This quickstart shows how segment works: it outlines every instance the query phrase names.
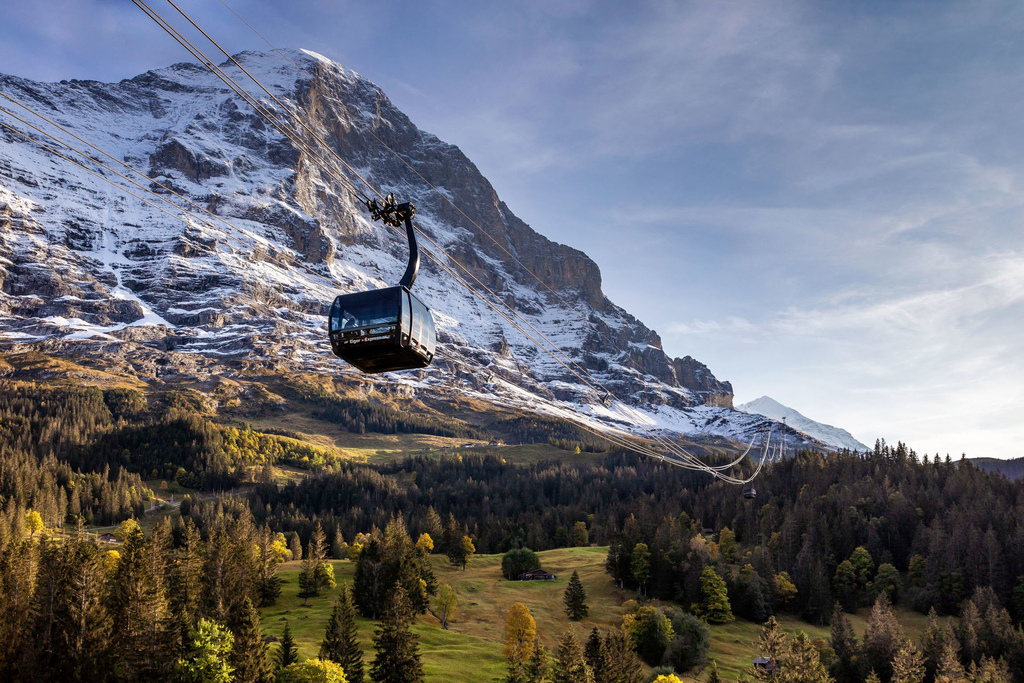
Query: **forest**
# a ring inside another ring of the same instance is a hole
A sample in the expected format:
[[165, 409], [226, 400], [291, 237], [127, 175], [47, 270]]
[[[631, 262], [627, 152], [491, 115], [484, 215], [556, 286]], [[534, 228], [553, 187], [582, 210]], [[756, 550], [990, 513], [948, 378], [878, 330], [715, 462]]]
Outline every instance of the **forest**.
[[[0, 680], [188, 680], [181, 668], [216, 628], [238, 643], [254, 642], [253, 610], [277, 596], [276, 565], [287, 559], [310, 558], [308, 586], [324, 584], [324, 558], [347, 558], [357, 563], [353, 610], [378, 621], [388, 614], [402, 624], [430, 607], [439, 590], [425, 558], [430, 551], [464, 563], [467, 552], [494, 554], [590, 545], [607, 546], [607, 580], [637, 593], [631, 633], [650, 620], [652, 633], [691, 630], [686, 618], [714, 624], [738, 616], [765, 625], [764, 651], [784, 668], [810, 656], [826, 677], [771, 680], [934, 681], [961, 666], [965, 680], [1024, 680], [1024, 493], [1024, 484], [949, 457], [919, 455], [907, 445], [879, 443], [867, 454], [802, 451], [767, 468], [758, 480], [759, 498], [747, 501], [737, 489], [695, 473], [621, 452], [592, 449], [586, 459], [519, 464], [462, 450], [439, 457], [416, 456], [376, 465], [352, 464], [292, 438], [218, 423], [173, 395], [154, 399], [128, 390], [68, 389], [9, 383], [0, 386]], [[168, 479], [195, 491], [148, 536], [136, 526], [153, 500], [152, 480]], [[832, 627], [831, 640], [811, 645], [770, 635], [775, 615], [786, 614]], [[932, 614], [927, 638], [911, 654], [886, 615], [891, 605]], [[320, 399], [319, 406], [355, 432], [382, 421], [382, 407]], [[519, 421], [503, 427], [563, 446], [588, 446], [570, 431], [547, 431], [544, 421]], [[633, 648], [649, 666], [664, 665], [684, 647], [668, 637], [652, 650], [638, 636]], [[122, 523], [117, 551], [108, 550], [83, 534], [88, 525]], [[871, 629], [862, 642], [850, 633], [844, 614], [871, 607]], [[453, 430], [453, 423], [407, 420], [394, 411], [388, 429]], [[274, 464], [291, 464], [307, 471], [299, 481], [275, 482], [269, 475]], [[200, 492], [242, 486], [239, 496], [205, 498]], [[921, 677], [903, 678], [898, 658], [921, 667]], [[271, 680], [273, 666], [238, 664], [259, 671], [254, 680]], [[233, 651], [229, 661], [241, 663], [246, 653]]]

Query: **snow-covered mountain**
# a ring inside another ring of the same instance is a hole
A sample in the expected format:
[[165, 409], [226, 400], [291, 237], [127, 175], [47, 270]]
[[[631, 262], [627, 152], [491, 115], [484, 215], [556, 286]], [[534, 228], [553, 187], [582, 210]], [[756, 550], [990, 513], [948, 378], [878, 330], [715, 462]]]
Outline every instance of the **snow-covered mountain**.
[[781, 404], [766, 395], [752, 401], [736, 406], [736, 410], [752, 414], [762, 415], [776, 421], [785, 420], [787, 426], [835, 448], [861, 452], [869, 450], [867, 446], [857, 440], [846, 430], [818, 422], [806, 417], [797, 411]]
[[[0, 75], [0, 90], [211, 212], [209, 216], [89, 149], [89, 155], [179, 204], [176, 209], [132, 186], [96, 162], [62, 149], [89, 170], [78, 168], [51, 151], [59, 146], [2, 112], [0, 119], [48, 146], [49, 151], [7, 128], [0, 128], [0, 343], [102, 357], [145, 377], [185, 376], [199, 380], [261, 371], [308, 371], [330, 373], [364, 385], [388, 386], [423, 395], [455, 392], [495, 404], [590, 420], [595, 426], [628, 428], [633, 422], [698, 438], [707, 435], [746, 440], [764, 420], [732, 409], [732, 388], [696, 359], [666, 356], [657, 334], [603, 295], [599, 267], [582, 252], [548, 240], [518, 219], [460, 149], [418, 129], [375, 85], [339, 65], [311, 52], [242, 53], [235, 58], [275, 94], [281, 105], [260, 93], [257, 99], [283, 119], [302, 122], [301, 135], [310, 146], [318, 137], [374, 186], [416, 206], [418, 228], [506, 304], [567, 355], [554, 360], [429, 260], [425, 260], [414, 290], [433, 309], [439, 332], [439, 352], [432, 368], [369, 378], [330, 354], [325, 332], [327, 307], [337, 293], [395, 284], [406, 267], [406, 242], [371, 220], [366, 210], [317, 159], [318, 155], [365, 193], [366, 188], [326, 152], [297, 147], [205, 68], [185, 62], [114, 84], [74, 81], [46, 84]], [[628, 419], [605, 406], [600, 395], [566, 368], [578, 364], [636, 412]], [[1, 105], [82, 150], [85, 145], [1, 99]], [[223, 69], [255, 95], [258, 91], [236, 65], [225, 63]], [[108, 177], [140, 198], [103, 181]]]

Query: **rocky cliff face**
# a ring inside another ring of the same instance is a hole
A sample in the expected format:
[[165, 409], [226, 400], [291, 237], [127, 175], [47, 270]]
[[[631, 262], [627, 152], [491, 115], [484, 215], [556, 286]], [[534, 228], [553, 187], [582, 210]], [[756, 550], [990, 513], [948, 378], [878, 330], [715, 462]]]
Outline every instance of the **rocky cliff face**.
[[[94, 162], [64, 151], [89, 169], [146, 199], [148, 204], [61, 159], [6, 128], [0, 128], [0, 341], [116, 354], [143, 349], [202, 356], [223, 363], [256, 363], [271, 369], [295, 368], [351, 375], [353, 380], [407, 383], [420, 391], [464, 390], [486, 400], [528, 406], [554, 414], [570, 409], [596, 420], [611, 419], [595, 393], [427, 259], [415, 289], [436, 314], [440, 343], [438, 359], [430, 370], [367, 379], [331, 355], [324, 335], [326, 307], [337, 293], [394, 284], [404, 269], [408, 246], [369, 216], [342, 184], [206, 70], [192, 64], [180, 64], [115, 84], [72, 81], [46, 85], [0, 75], [0, 89], [211, 212], [209, 216], [138, 177], [137, 181], [174, 200], [181, 208], [170, 207], [134, 188]], [[236, 58], [276, 94], [288, 111], [264, 96], [258, 98], [281, 116], [300, 121], [304, 139], [320, 138], [374, 186], [416, 204], [418, 227], [502, 301], [529, 320], [571, 362], [584, 367], [621, 399], [650, 415], [652, 424], [685, 433], [704, 428], [710, 409], [728, 417], [719, 433], [742, 434], [752, 421], [732, 411], [732, 388], [693, 358], [672, 359], [663, 352], [658, 335], [603, 296], [599, 267], [582, 252], [548, 240], [517, 218], [460, 149], [418, 129], [374, 84], [314, 54], [290, 50], [284, 54], [243, 53]], [[224, 68], [253, 94], [259, 92], [235, 66]], [[0, 114], [0, 118], [52, 147], [57, 146]], [[333, 161], [333, 169], [367, 192], [349, 172]]]

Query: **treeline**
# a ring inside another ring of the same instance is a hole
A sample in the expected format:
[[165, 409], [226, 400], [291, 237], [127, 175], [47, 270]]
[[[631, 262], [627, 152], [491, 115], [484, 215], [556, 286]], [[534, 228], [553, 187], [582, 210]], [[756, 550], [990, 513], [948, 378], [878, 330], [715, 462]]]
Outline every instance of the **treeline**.
[[295, 389], [298, 399], [315, 407], [311, 414], [316, 418], [336, 424], [351, 432], [360, 434], [370, 432], [386, 434], [399, 433], [418, 433], [457, 438], [489, 439], [487, 433], [460, 420], [440, 415], [408, 412], [384, 404], [344, 397], [326, 391], [319, 387], [305, 386]]
[[[242, 514], [237, 519], [223, 518], [210, 526], [203, 538], [188, 520], [172, 525], [166, 518], [148, 538], [132, 520], [122, 524], [117, 535], [123, 540], [117, 545], [88, 541], [80, 531], [60, 540], [35, 534], [5, 542], [0, 548], [0, 679], [14, 683], [42, 681], [150, 681], [191, 680], [183, 670], [210, 653], [196, 631], [232, 632], [235, 646], [227, 657], [236, 671], [265, 666], [266, 647], [255, 608], [273, 602], [281, 590], [275, 568], [285, 555], [284, 540]], [[315, 537], [306, 548], [312, 576], [323, 563], [325, 550], [321, 536], [318, 547]], [[268, 680], [266, 676], [244, 680]]]
[[232, 488], [268, 463], [281, 463], [309, 469], [320, 469], [335, 462], [331, 453], [291, 439], [268, 435], [256, 431], [218, 425], [195, 413], [196, 407], [178, 392], [167, 393], [151, 409], [142, 393], [123, 389], [54, 389], [0, 382], [0, 533], [11, 533], [27, 508], [39, 512], [48, 526], [60, 526], [80, 518], [89, 524], [108, 524], [141, 515], [154, 496], [143, 479], [173, 480], [187, 488], [210, 490]]
[[[826, 622], [836, 599], [853, 609], [870, 603], [884, 587], [892, 599], [925, 612], [933, 604], [943, 613], [957, 613], [962, 602], [980, 587], [989, 586], [1019, 621], [1024, 614], [1024, 484], [979, 470], [968, 462], [918, 458], [908, 447], [881, 445], [868, 455], [804, 452], [766, 469], [756, 483], [760, 496], [754, 501], [744, 499], [736, 487], [708, 481], [708, 476], [621, 454], [610, 454], [592, 464], [565, 465], [554, 461], [516, 467], [495, 457], [466, 454], [440, 460], [415, 458], [379, 467], [345, 465], [284, 487], [257, 486], [250, 500], [256, 516], [276, 529], [295, 531], [307, 538], [315, 519], [347, 539], [376, 525], [383, 528], [392, 516], [401, 515], [414, 533], [419, 533], [429, 507], [464, 523], [481, 553], [500, 553], [517, 546], [541, 550], [571, 545], [571, 530], [578, 521], [586, 524], [591, 542], [612, 545], [610, 571], [623, 585], [642, 589], [631, 568], [633, 548], [641, 542], [648, 548], [650, 569], [642, 590], [650, 596], [690, 604], [704, 566], [715, 565], [730, 581], [731, 594], [743, 614], [761, 621], [783, 605], [815, 622]], [[720, 534], [725, 528], [732, 545], [723, 557]], [[751, 569], [730, 575], [725, 565]], [[1022, 596], [1014, 607], [1014, 591], [1019, 585]], [[848, 569], [857, 561], [852, 580]]]

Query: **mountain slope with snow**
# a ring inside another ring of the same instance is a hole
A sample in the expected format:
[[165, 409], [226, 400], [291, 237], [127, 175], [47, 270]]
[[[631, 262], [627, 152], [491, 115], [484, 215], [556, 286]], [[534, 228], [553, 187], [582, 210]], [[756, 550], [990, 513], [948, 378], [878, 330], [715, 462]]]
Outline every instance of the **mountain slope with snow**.
[[797, 411], [781, 404], [769, 397], [763, 396], [752, 401], [736, 406], [736, 410], [752, 414], [762, 415], [776, 421], [785, 420], [787, 426], [814, 438], [835, 448], [861, 452], [869, 450], [867, 446], [857, 440], [846, 430], [818, 422], [806, 417]]
[[[303, 146], [283, 135], [205, 68], [185, 62], [114, 84], [76, 81], [46, 84], [0, 75], [0, 90], [112, 155], [113, 161], [90, 149], [91, 160], [61, 149], [85, 168], [78, 168], [56, 154], [58, 145], [1, 112], [0, 119], [28, 136], [0, 127], [0, 344], [34, 346], [49, 352], [101, 355], [128, 364], [141, 376], [194, 375], [196, 379], [255, 370], [325, 372], [367, 387], [402, 386], [406, 392], [433, 395], [450, 392], [505, 406], [585, 421], [598, 428], [645, 429], [746, 440], [762, 420], [732, 409], [732, 388], [696, 359], [666, 356], [657, 334], [603, 296], [599, 267], [582, 252], [546, 239], [516, 217], [460, 149], [418, 129], [375, 85], [337, 64], [306, 51], [237, 54], [237, 61], [267, 86], [277, 101], [258, 91], [236, 65], [221, 66], [276, 116], [296, 124]], [[416, 204], [423, 249], [462, 273], [502, 315], [454, 280], [427, 257], [414, 290], [434, 311], [440, 339], [437, 360], [426, 370], [367, 377], [331, 355], [325, 333], [327, 308], [336, 294], [395, 284], [405, 267], [406, 241], [372, 219], [347, 186], [370, 195], [353, 170], [382, 192]], [[84, 145], [3, 100], [4, 106], [81, 149]], [[605, 389], [632, 409], [628, 417], [601, 402]], [[112, 168], [176, 203], [172, 206], [115, 176]], [[504, 319], [513, 310], [525, 319], [518, 330]], [[121, 160], [150, 176], [145, 179], [117, 165]], [[553, 358], [536, 343], [558, 351]]]

